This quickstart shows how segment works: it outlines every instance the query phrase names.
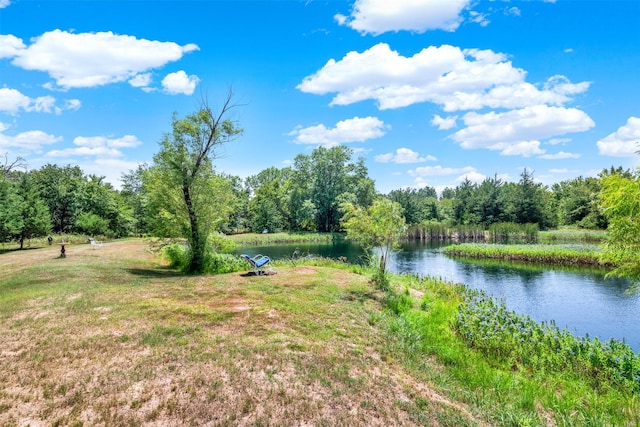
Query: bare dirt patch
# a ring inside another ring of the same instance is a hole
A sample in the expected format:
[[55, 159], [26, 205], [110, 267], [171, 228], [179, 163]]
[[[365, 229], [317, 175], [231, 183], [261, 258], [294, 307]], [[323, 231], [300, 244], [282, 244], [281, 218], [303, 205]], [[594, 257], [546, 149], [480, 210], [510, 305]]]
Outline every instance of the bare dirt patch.
[[296, 267], [293, 271], [294, 273], [304, 275], [308, 275], [315, 274], [317, 273], [317, 269], [310, 267]]
[[243, 298], [235, 298], [227, 298], [222, 300], [218, 300], [211, 304], [210, 305], [213, 309], [224, 312], [235, 313], [247, 311], [251, 309], [251, 308]]

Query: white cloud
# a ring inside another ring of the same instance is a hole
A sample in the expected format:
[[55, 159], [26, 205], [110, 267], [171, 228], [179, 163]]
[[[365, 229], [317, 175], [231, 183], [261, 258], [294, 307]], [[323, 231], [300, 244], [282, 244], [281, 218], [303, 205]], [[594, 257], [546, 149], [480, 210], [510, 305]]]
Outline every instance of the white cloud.
[[469, 21], [476, 23], [483, 27], [489, 26], [490, 22], [486, 14], [481, 13], [474, 11], [470, 11], [469, 14]]
[[32, 99], [24, 95], [20, 92], [18, 90], [6, 88], [0, 88], [0, 111], [13, 114], [17, 113], [20, 110], [26, 110], [31, 107], [32, 103]]
[[572, 139], [570, 138], [552, 138], [545, 142], [548, 144], [553, 145], [563, 144], [564, 145], [566, 143], [571, 142]]
[[116, 148], [132, 148], [140, 145], [143, 143], [138, 140], [136, 136], [132, 135], [126, 135], [120, 138], [109, 138], [101, 136], [91, 137], [84, 137], [80, 136], [75, 138], [73, 141], [75, 145], [86, 147], [100, 147], [104, 146]]
[[200, 80], [196, 75], [187, 75], [184, 71], [180, 70], [180, 71], [168, 74], [162, 81], [162, 85], [165, 92], [172, 95], [182, 94], [187, 95], [193, 94], [196, 86]]
[[7, 7], [11, 4], [10, 0], [0, 0], [0, 10], [1, 8], [5, 8]]
[[151, 84], [152, 78], [152, 77], [151, 73], [142, 73], [136, 75], [128, 81], [131, 86], [134, 87], [140, 87], [142, 88], [147, 87]]
[[83, 157], [114, 158], [120, 158], [124, 156], [120, 148], [132, 148], [142, 144], [134, 135], [126, 135], [120, 138], [110, 138], [101, 136], [89, 137], [78, 136], [73, 141], [75, 147], [49, 151], [45, 155], [46, 157], [65, 158], [74, 157], [78, 156]]
[[519, 108], [540, 104], [562, 105], [572, 100], [572, 96], [586, 91], [591, 83], [585, 82], [573, 84], [564, 76], [554, 76], [543, 83], [535, 85], [525, 81], [526, 71], [512, 66], [506, 55], [489, 50], [463, 49], [448, 45], [428, 47], [410, 57], [402, 56], [384, 43], [380, 43], [361, 53], [353, 51], [348, 53], [339, 61], [331, 59], [315, 74], [305, 77], [297, 88], [303, 92], [321, 95], [336, 93], [330, 105], [347, 105], [370, 99], [376, 101], [380, 110], [405, 107], [419, 102], [430, 102], [440, 105], [448, 112], [484, 108]]
[[568, 133], [586, 131], [595, 125], [592, 119], [583, 111], [571, 108], [557, 107], [551, 107], [544, 104], [501, 113], [491, 112], [484, 114], [480, 114], [473, 112], [467, 113], [463, 118], [466, 127], [454, 133], [451, 138], [466, 149], [472, 149], [483, 148], [493, 150], [499, 150], [505, 155], [520, 155], [527, 156], [545, 153], [540, 148], [540, 140]]
[[378, 118], [369, 116], [364, 118], [356, 117], [338, 122], [334, 128], [328, 128], [322, 124], [304, 128], [298, 127], [289, 133], [288, 136], [293, 136], [296, 143], [303, 144], [309, 144], [329, 146], [333, 146], [344, 143], [357, 142], [363, 142], [367, 140], [382, 137], [390, 127]]
[[395, 32], [405, 30], [420, 33], [430, 30], [438, 30], [453, 31], [458, 28], [463, 19], [460, 13], [472, 2], [470, 0], [356, 0], [351, 13], [349, 17], [339, 14], [334, 17], [340, 25], [346, 25], [360, 33], [377, 35], [391, 31]]
[[456, 127], [456, 121], [459, 116], [451, 116], [444, 118], [438, 115], [434, 115], [433, 120], [432, 118], [431, 124], [438, 127], [439, 130], [448, 130]]
[[116, 189], [120, 190], [122, 185], [121, 181], [122, 175], [132, 170], [136, 170], [143, 162], [112, 158], [98, 158], [91, 162], [85, 162], [80, 165], [83, 171], [88, 174], [94, 174], [98, 176], [104, 176], [106, 181], [110, 182]]
[[505, 14], [507, 15], [516, 16], [521, 16], [521, 10], [517, 7], [514, 6], [506, 10]]
[[476, 171], [471, 171], [460, 176], [455, 180], [456, 182], [461, 183], [465, 181], [466, 180], [468, 180], [474, 183], [482, 183], [487, 177], [487, 176]]
[[540, 148], [540, 141], [521, 141], [502, 145], [497, 148], [501, 150], [501, 155], [508, 156], [516, 156], [529, 157], [533, 155], [541, 155], [546, 152]]
[[428, 161], [436, 161], [437, 159], [430, 155], [425, 156], [421, 157], [419, 153], [407, 148], [398, 148], [395, 153], [388, 153], [380, 155], [375, 156], [375, 161], [381, 163], [394, 163], [401, 164], [418, 163]]
[[164, 42], [139, 39], [133, 36], [117, 35], [111, 32], [84, 33], [76, 34], [58, 30], [53, 30], [33, 39], [32, 44], [25, 48], [18, 43], [15, 38], [3, 40], [2, 46], [7, 44], [8, 48], [0, 48], [0, 52], [13, 52], [13, 64], [24, 69], [47, 72], [57, 86], [63, 89], [100, 86], [129, 80], [148, 70], [161, 67], [170, 62], [177, 61], [185, 54], [200, 49], [194, 43], [181, 46], [172, 42]]
[[59, 114], [64, 110], [77, 110], [81, 104], [78, 99], [65, 100], [63, 106], [56, 106], [56, 99], [50, 96], [46, 96], [35, 98], [31, 98], [23, 94], [19, 90], [4, 87], [0, 89], [0, 112], [4, 112], [10, 114], [16, 114], [20, 111], [54, 113]]
[[570, 153], [562, 151], [559, 152], [554, 154], [547, 154], [539, 156], [539, 158], [544, 159], [552, 160], [571, 159], [577, 159], [581, 157], [581, 155], [576, 153]]
[[626, 124], [620, 127], [617, 131], [598, 141], [597, 146], [601, 155], [620, 157], [635, 157], [640, 149], [640, 118], [632, 116], [628, 119]]
[[60, 150], [53, 150], [46, 153], [45, 157], [64, 157], [87, 156], [112, 157], [122, 157], [123, 153], [118, 150], [112, 148], [104, 147], [92, 147], [80, 146], [82, 147], [71, 148], [67, 148]]
[[27, 47], [22, 40], [12, 35], [0, 35], [0, 58], [9, 58], [17, 56], [21, 52]]
[[38, 130], [22, 132], [15, 135], [5, 135], [3, 132], [9, 128], [8, 125], [0, 123], [0, 150], [12, 148], [20, 149], [24, 151], [33, 152], [39, 152], [44, 145], [51, 145], [62, 141], [63, 138], [48, 134], [42, 131]]
[[81, 101], [77, 99], [71, 99], [69, 100], [65, 100], [65, 103], [63, 108], [69, 110], [78, 110], [81, 106]]
[[476, 172], [475, 168], [468, 166], [461, 168], [444, 168], [439, 165], [435, 166], [430, 166], [420, 167], [408, 171], [409, 175], [416, 177], [437, 176], [444, 176], [460, 174], [470, 174]]

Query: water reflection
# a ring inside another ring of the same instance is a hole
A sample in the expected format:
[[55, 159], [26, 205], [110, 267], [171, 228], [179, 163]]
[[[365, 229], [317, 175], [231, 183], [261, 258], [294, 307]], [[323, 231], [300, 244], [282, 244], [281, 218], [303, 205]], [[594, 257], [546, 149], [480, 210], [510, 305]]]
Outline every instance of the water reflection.
[[[511, 310], [528, 315], [537, 321], [555, 321], [557, 326], [568, 329], [577, 336], [597, 336], [602, 339], [616, 338], [627, 342], [636, 352], [640, 351], [640, 295], [629, 295], [624, 292], [629, 286], [628, 281], [614, 278], [604, 279], [605, 272], [597, 269], [553, 268], [546, 266], [536, 266], [499, 262], [491, 262], [449, 258], [442, 253], [443, 243], [405, 243], [401, 252], [394, 253], [389, 260], [389, 270], [398, 273], [413, 273], [422, 276], [434, 276], [451, 282], [464, 284], [470, 288], [482, 290], [503, 301]], [[327, 244], [294, 244], [243, 248], [242, 252], [252, 255], [263, 253], [275, 259], [289, 259], [295, 254], [315, 254], [333, 258], [344, 257], [351, 263], [363, 262], [365, 253], [360, 246], [344, 241], [338, 241]]]

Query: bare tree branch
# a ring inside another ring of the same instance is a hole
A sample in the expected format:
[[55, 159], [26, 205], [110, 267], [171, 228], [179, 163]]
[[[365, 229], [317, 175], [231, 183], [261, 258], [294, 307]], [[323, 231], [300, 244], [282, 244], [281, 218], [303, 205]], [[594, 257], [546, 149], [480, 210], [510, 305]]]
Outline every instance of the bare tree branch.
[[1, 170], [3, 178], [4, 178], [13, 170], [18, 168], [27, 169], [27, 164], [25, 159], [19, 156], [12, 162], [10, 164], [8, 156], [8, 152], [5, 152], [4, 157], [4, 163], [0, 165]]

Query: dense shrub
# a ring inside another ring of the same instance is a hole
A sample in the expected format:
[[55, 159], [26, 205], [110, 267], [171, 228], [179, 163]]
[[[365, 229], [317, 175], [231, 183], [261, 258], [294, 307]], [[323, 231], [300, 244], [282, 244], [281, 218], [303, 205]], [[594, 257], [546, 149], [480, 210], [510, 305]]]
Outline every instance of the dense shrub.
[[[204, 269], [203, 273], [208, 274], [221, 274], [241, 271], [247, 268], [247, 262], [232, 254], [215, 252], [211, 250], [205, 253], [204, 265]], [[162, 255], [168, 262], [170, 267], [182, 271], [186, 271], [190, 264], [191, 252], [186, 244], [174, 243], [162, 247]]]

